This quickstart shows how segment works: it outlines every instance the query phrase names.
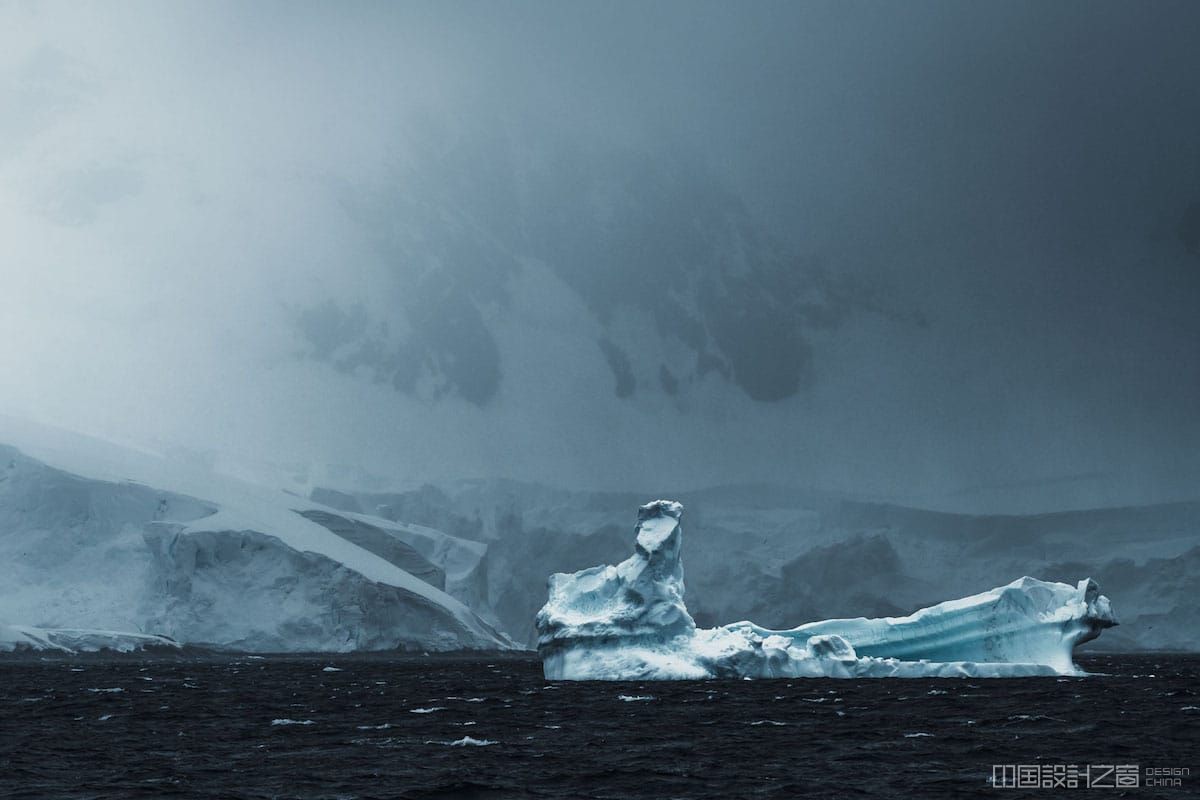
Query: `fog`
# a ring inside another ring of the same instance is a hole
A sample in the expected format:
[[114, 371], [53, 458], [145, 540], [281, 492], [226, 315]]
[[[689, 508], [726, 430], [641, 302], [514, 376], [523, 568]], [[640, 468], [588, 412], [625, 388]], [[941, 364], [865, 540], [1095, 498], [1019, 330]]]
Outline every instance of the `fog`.
[[0, 413], [295, 480], [392, 484], [484, 476], [643, 491], [762, 481], [969, 511], [1026, 511], [1196, 498], [1200, 464], [1200, 8], [1193, 3], [133, 3], [0, 3]]

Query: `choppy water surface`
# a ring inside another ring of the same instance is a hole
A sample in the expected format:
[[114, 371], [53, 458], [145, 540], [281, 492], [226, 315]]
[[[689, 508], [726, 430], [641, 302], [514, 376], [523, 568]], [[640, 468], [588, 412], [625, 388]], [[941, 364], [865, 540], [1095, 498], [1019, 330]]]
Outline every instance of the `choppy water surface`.
[[1190, 767], [1182, 787], [1093, 790], [1088, 796], [1200, 797], [1200, 656], [1094, 656], [1081, 662], [1099, 675], [1084, 679], [801, 680], [646, 683], [546, 683], [534, 657], [202, 657], [98, 658], [72, 661], [10, 658], [0, 662], [0, 796], [38, 798], [206, 797], [291, 798], [714, 798], [884, 796], [907, 797], [1055, 797], [1083, 790], [994, 788], [992, 764], [1135, 764], [1145, 767]]

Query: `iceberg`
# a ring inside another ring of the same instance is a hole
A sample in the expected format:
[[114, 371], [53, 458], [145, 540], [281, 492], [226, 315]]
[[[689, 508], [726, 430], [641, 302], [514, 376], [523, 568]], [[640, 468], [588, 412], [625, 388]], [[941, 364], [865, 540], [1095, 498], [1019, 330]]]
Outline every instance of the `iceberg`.
[[639, 508], [634, 554], [621, 563], [550, 576], [547, 602], [537, 615], [538, 651], [548, 680], [646, 680], [797, 677], [1005, 677], [1085, 674], [1073, 663], [1073, 649], [1117, 623], [1109, 602], [1094, 581], [1085, 578], [1075, 586], [1023, 577], [999, 588], [925, 608], [905, 617], [837, 619], [814, 622], [785, 630], [770, 630], [746, 621], [699, 630], [684, 603], [684, 575], [680, 557], [682, 504], [660, 499]]

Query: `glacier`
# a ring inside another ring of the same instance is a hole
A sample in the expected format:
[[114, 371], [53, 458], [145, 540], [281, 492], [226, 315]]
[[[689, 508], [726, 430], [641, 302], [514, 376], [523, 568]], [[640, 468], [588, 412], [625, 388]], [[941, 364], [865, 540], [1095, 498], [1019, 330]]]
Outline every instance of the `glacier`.
[[431, 651], [515, 649], [517, 645], [485, 617], [486, 606], [468, 607], [486, 581], [486, 544], [459, 539], [431, 529], [338, 511], [287, 492], [246, 482], [184, 459], [118, 445], [0, 415], [0, 651], [39, 650], [74, 652], [104, 649], [124, 651], [187, 645], [248, 652], [353, 651], [405, 648]]
[[1073, 649], [1117, 623], [1109, 601], [1089, 578], [1074, 586], [1025, 577], [989, 591], [925, 608], [905, 617], [831, 619], [775, 631], [744, 621], [709, 629], [699, 629], [685, 606], [683, 568], [680, 556], [682, 504], [660, 499], [639, 508], [634, 554], [619, 564], [551, 575], [548, 582], [548, 600], [536, 616], [537, 644], [546, 678], [561, 680], [643, 680], [804, 677], [1007, 677], [1085, 674], [1073, 663]]

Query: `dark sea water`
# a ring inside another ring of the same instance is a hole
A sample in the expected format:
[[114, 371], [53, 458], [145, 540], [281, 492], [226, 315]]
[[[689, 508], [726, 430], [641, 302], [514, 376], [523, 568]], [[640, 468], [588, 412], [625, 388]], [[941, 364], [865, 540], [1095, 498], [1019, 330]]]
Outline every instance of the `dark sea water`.
[[[8, 657], [0, 662], [0, 798], [526, 798], [985, 797], [1200, 797], [1200, 655], [1091, 656], [1080, 663], [1098, 675], [1087, 678], [724, 681], [655, 683], [547, 683], [535, 658], [506, 656], [222, 657], [200, 654], [181, 657], [97, 657], [71, 661]], [[990, 783], [995, 764], [1061, 766], [1137, 765], [1137, 788], [997, 788]], [[1190, 768], [1180, 786], [1146, 787], [1147, 768]]]

